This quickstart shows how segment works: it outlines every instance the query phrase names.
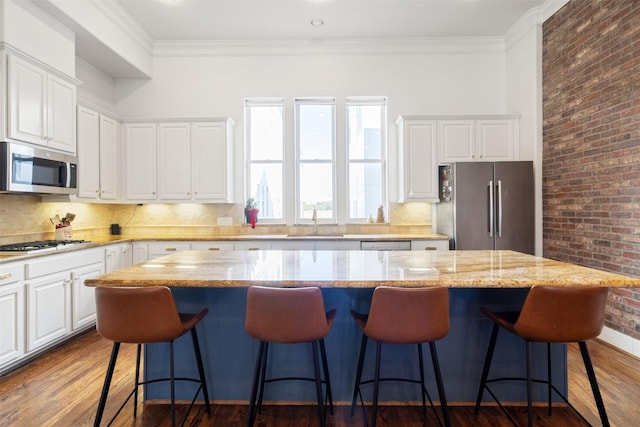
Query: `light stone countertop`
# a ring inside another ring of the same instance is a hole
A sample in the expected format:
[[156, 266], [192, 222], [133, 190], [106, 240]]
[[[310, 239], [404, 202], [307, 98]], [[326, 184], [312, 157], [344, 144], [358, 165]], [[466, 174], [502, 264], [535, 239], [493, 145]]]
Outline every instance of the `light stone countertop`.
[[620, 287], [640, 287], [640, 279], [510, 251], [304, 251], [270, 251], [222, 251], [218, 252], [184, 251], [166, 256], [96, 278], [86, 280], [87, 286], [156, 286], [226, 288], [259, 285], [287, 287], [300, 286], [316, 286], [324, 288], [371, 288], [383, 285], [402, 287], [420, 287], [443, 286], [454, 288], [523, 288], [538, 285], [549, 285], [563, 287], [588, 287], [597, 286]]

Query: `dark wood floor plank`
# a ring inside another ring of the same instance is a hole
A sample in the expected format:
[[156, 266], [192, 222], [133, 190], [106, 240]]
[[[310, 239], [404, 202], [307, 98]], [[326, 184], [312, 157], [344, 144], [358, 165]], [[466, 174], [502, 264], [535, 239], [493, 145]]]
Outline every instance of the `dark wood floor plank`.
[[[92, 426], [112, 343], [99, 337], [95, 331], [91, 331], [41, 357], [24, 367], [0, 378], [0, 427]], [[640, 360], [616, 350], [596, 340], [588, 344], [612, 425], [622, 427], [640, 425]], [[600, 424], [577, 345], [569, 345], [569, 380], [570, 400], [595, 427]], [[316, 406], [266, 406], [258, 416], [255, 425], [263, 427], [314, 427], [319, 425]], [[211, 426], [238, 427], [246, 425], [247, 405], [213, 405], [211, 418], [207, 415], [203, 405], [197, 405], [189, 414], [186, 426]], [[104, 421], [111, 417], [132, 387], [136, 346], [123, 344], [117, 365]], [[425, 427], [438, 425], [431, 410], [425, 419], [419, 406], [384, 406], [379, 409], [378, 427]], [[455, 406], [450, 408], [452, 426], [495, 427], [512, 426], [509, 420], [496, 406], [483, 406], [476, 417], [471, 406]], [[136, 420], [132, 419], [132, 401], [128, 404], [113, 425], [123, 427], [170, 426], [168, 405], [142, 405], [140, 397], [139, 414]], [[535, 408], [536, 427], [587, 426], [574, 412], [567, 408], [554, 408], [552, 417], [547, 416], [546, 408]], [[349, 405], [336, 406], [334, 415], [328, 417], [328, 425], [336, 427], [358, 427], [364, 425], [361, 407], [351, 418]], [[508, 410], [520, 424], [526, 425], [526, 407], [515, 407]], [[185, 416], [186, 405], [178, 405], [178, 420]], [[370, 418], [370, 407], [366, 411]]]

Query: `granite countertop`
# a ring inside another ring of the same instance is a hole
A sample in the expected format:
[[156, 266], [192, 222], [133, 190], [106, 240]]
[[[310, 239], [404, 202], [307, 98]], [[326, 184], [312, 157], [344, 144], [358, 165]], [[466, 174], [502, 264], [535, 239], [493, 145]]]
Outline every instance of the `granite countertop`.
[[582, 286], [639, 287], [639, 279], [510, 251], [291, 251], [270, 250], [266, 251], [223, 251], [219, 252], [185, 251], [166, 256], [96, 278], [86, 280], [87, 286], [159, 286], [224, 288], [256, 285], [279, 286], [317, 286], [325, 288], [370, 288], [382, 285], [406, 287], [443, 286], [454, 288], [522, 288], [537, 285], [547, 285], [567, 287]]
[[39, 257], [65, 253], [113, 244], [140, 241], [155, 241], [159, 242], [166, 241], [224, 241], [269, 240], [307, 240], [311, 241], [322, 240], [330, 240], [334, 241], [341, 240], [372, 241], [423, 240], [448, 240], [448, 236], [436, 234], [320, 234], [316, 235], [310, 234], [244, 234], [240, 235], [217, 235], [194, 237], [169, 237], [147, 236], [110, 236], [91, 238], [91, 242], [61, 248], [55, 251], [47, 251], [29, 254], [19, 253], [0, 253], [0, 264], [9, 262], [22, 261]]

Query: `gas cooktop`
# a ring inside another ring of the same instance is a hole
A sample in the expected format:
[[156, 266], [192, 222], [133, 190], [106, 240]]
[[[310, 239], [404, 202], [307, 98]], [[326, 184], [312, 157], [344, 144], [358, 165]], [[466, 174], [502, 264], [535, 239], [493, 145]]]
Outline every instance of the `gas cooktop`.
[[44, 240], [42, 241], [37, 241], [4, 245], [0, 245], [0, 253], [22, 254], [39, 253], [39, 252], [52, 251], [90, 242], [86, 240]]

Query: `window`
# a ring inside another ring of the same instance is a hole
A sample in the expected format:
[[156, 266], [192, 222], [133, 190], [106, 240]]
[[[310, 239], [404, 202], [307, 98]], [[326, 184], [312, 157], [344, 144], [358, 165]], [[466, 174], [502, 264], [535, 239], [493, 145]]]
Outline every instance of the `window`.
[[[365, 222], [370, 216], [375, 218], [378, 207], [386, 204], [386, 97], [349, 97], [340, 107], [344, 107], [344, 115], [336, 116], [336, 100], [332, 98], [296, 98], [292, 105], [285, 105], [284, 99], [249, 99], [245, 101], [245, 121], [247, 197], [253, 197], [258, 205], [260, 221], [268, 223], [310, 224], [315, 210], [318, 223]], [[285, 121], [285, 111], [294, 119]], [[288, 128], [284, 127], [287, 122], [295, 124]]]
[[297, 202], [296, 215], [298, 222], [312, 219], [314, 209], [318, 221], [336, 222], [335, 171], [335, 101], [331, 99], [296, 99], [295, 103], [296, 119], [296, 131], [295, 136], [297, 172]]
[[248, 174], [247, 178], [248, 188], [248, 197], [253, 197], [257, 204], [260, 219], [275, 222], [284, 222], [284, 100], [247, 100], [245, 107], [245, 120], [247, 144]]
[[374, 219], [378, 207], [385, 204], [385, 169], [384, 160], [385, 156], [386, 114], [386, 98], [349, 98], [346, 103], [347, 117], [347, 130], [346, 135], [348, 151], [347, 157], [348, 161], [348, 221], [357, 221], [366, 219], [371, 215]]

